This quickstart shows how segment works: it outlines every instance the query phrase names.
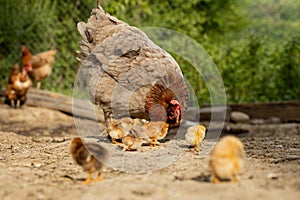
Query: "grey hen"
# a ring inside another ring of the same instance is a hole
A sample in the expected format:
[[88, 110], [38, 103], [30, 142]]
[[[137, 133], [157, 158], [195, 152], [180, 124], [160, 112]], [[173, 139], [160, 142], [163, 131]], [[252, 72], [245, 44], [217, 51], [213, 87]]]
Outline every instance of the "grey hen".
[[185, 82], [180, 68], [172, 56], [151, 41], [144, 32], [119, 20], [105, 12], [99, 4], [97, 9], [93, 9], [87, 23], [79, 22], [77, 26], [82, 38], [77, 58], [81, 65], [82, 72], [87, 79], [92, 102], [103, 109], [107, 124], [111, 118], [119, 118], [126, 117], [139, 118], [154, 121], [164, 121], [171, 125], [178, 125], [183, 117], [187, 107], [189, 95], [187, 86]]

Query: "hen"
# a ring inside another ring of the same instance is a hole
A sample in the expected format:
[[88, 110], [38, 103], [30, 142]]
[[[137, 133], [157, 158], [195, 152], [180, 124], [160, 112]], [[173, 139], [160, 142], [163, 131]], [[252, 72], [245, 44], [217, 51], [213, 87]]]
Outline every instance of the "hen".
[[[81, 138], [80, 137], [76, 137], [72, 139], [70, 147], [70, 152], [72, 155], [72, 157], [76, 163], [82, 167], [85, 172], [86, 170], [89, 174], [85, 181], [83, 182], [84, 184], [88, 183], [92, 181], [98, 181], [102, 180], [101, 172], [100, 171], [102, 167], [102, 163], [98, 160], [100, 159], [102, 161], [106, 159], [107, 155], [107, 151], [101, 146], [96, 144], [88, 143], [83, 143]], [[95, 172], [98, 171], [98, 177], [94, 180], [92, 180], [92, 176], [94, 172]]]
[[9, 78], [8, 83], [6, 89], [6, 102], [12, 106], [15, 107], [19, 107], [25, 103], [26, 99], [26, 95], [29, 88], [31, 87], [32, 83], [27, 74], [27, 73], [26, 69], [23, 69], [22, 74], [19, 70], [19, 65], [15, 63], [9, 76]]
[[52, 66], [54, 62], [54, 55], [56, 54], [56, 50], [51, 50], [40, 53], [36, 55], [32, 55], [26, 46], [22, 45], [22, 67], [28, 71], [28, 76], [29, 74], [30, 78], [37, 81], [37, 88], [40, 88], [41, 82], [41, 81], [51, 74], [52, 68]]
[[212, 174], [212, 182], [217, 183], [221, 180], [231, 180], [236, 182], [238, 180], [237, 177], [238, 173], [240, 172], [245, 160], [245, 154], [243, 145], [239, 139], [233, 136], [224, 136], [226, 137], [222, 138], [220, 142], [218, 142], [212, 151], [209, 164]]
[[92, 103], [99, 105], [103, 109], [107, 125], [111, 118], [119, 119], [117, 118], [128, 117], [144, 119], [151, 121], [160, 121], [167, 122], [170, 126], [179, 125], [180, 121], [184, 116], [187, 107], [189, 95], [187, 86], [179, 66], [172, 56], [155, 44], [139, 29], [119, 20], [105, 12], [99, 4], [97, 9], [93, 9], [90, 17], [87, 23], [81, 22], [78, 23], [78, 29], [83, 39], [80, 44], [80, 50], [77, 59], [82, 65], [82, 72], [87, 79]]

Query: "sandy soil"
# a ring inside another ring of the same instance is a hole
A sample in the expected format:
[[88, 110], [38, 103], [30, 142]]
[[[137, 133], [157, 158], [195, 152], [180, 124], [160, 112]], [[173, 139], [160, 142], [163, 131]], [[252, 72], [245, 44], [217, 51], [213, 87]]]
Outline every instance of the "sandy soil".
[[[81, 181], [87, 176], [79, 166], [75, 165], [68, 152], [69, 144], [72, 137], [77, 135], [73, 118], [57, 111], [50, 110], [42, 108], [26, 107], [19, 109], [13, 109], [0, 104], [0, 199], [96, 199], [176, 199], [257, 199], [300, 199], [300, 124], [291, 123], [287, 124], [256, 125], [242, 124], [226, 124], [234, 128], [240, 128], [250, 132], [238, 135], [244, 143], [247, 155], [247, 167], [240, 176], [240, 183], [224, 183], [216, 185], [209, 182], [209, 172], [207, 166], [208, 159], [205, 155], [205, 146], [210, 144], [209, 139], [204, 145], [203, 150], [198, 154], [188, 151], [184, 142], [179, 140], [179, 153], [174, 153], [180, 157], [168, 166], [151, 172], [141, 174], [125, 172], [108, 167], [103, 168], [103, 175], [104, 179], [100, 182], [82, 185]], [[145, 148], [145, 152], [121, 152], [120, 148], [114, 147], [110, 149], [116, 163], [124, 157], [131, 158], [131, 169], [142, 162], [134, 156], [152, 151], [163, 152], [160, 159], [164, 160], [164, 155], [173, 155], [175, 150], [170, 141], [161, 146], [160, 150]], [[82, 120], [87, 127], [94, 123]]]

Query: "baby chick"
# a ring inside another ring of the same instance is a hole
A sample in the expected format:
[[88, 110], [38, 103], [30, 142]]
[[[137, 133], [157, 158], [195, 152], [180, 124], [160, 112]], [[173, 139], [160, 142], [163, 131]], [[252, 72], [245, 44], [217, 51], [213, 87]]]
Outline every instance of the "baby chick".
[[218, 183], [221, 179], [226, 180], [224, 179], [230, 180], [236, 182], [238, 181], [237, 176], [241, 169], [244, 163], [245, 159], [245, 154], [243, 145], [239, 139], [233, 136], [226, 136], [219, 142], [218, 142], [214, 148], [211, 153], [209, 164], [212, 174], [212, 182], [214, 183]]
[[143, 142], [144, 144], [145, 142], [134, 130], [134, 129], [124, 134], [124, 135], [122, 139], [122, 143], [125, 145], [123, 149], [123, 151], [138, 150], [138, 148], [142, 146]]
[[[107, 151], [101, 146], [97, 144], [93, 144], [89, 143], [83, 144], [83, 143], [80, 137], [76, 137], [72, 139], [70, 147], [70, 152], [72, 155], [72, 157], [76, 163], [82, 167], [85, 172], [86, 170], [89, 174], [85, 181], [82, 183], [86, 184], [90, 182], [94, 182], [102, 180], [102, 176], [100, 171], [102, 167], [102, 163], [98, 160], [99, 158], [102, 162], [107, 156]], [[98, 171], [98, 176], [96, 179], [92, 180], [92, 176], [94, 172], [95, 172]]]
[[166, 123], [162, 121], [158, 121], [156, 122], [151, 122], [145, 123], [142, 127], [142, 129], [145, 134], [147, 139], [145, 140], [149, 141], [150, 145], [154, 147], [156, 146], [158, 140], [162, 139], [167, 135], [168, 131], [169, 124]]
[[109, 135], [111, 139], [114, 144], [120, 144], [120, 142], [116, 141], [122, 138], [124, 133], [122, 128], [119, 126], [122, 125], [115, 120], [113, 120], [109, 123], [108, 128], [108, 135]]
[[120, 144], [118, 145], [122, 144], [116, 140], [122, 140], [123, 136], [131, 130], [133, 126], [141, 126], [146, 123], [147, 123], [147, 121], [143, 119], [137, 119], [139, 118], [134, 119], [127, 117], [124, 118], [111, 120], [111, 121], [108, 126], [108, 133], [111, 138], [113, 143], [116, 144]]
[[123, 118], [121, 119], [112, 119], [108, 126], [108, 133], [111, 138], [112, 142], [115, 144], [122, 144], [116, 140], [121, 140], [124, 134], [130, 130], [133, 123], [133, 119], [129, 118]]
[[187, 129], [187, 131], [185, 135], [185, 139], [189, 145], [193, 146], [196, 151], [198, 151], [200, 150], [199, 145], [201, 145], [203, 140], [205, 136], [206, 128], [204, 126], [200, 125], [195, 125], [197, 126], [193, 126]]

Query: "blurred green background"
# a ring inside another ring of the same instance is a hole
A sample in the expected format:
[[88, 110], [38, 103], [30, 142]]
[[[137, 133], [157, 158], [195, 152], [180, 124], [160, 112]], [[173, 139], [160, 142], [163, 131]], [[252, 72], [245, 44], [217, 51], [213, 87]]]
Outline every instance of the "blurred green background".
[[[227, 101], [231, 103], [280, 101], [289, 100], [300, 100], [300, 0], [246, 0], [242, 1], [236, 0], [166, 0], [162, 1], [146, 0], [103, 0], [102, 6], [106, 11], [131, 25], [139, 27], [163, 27], [175, 30], [191, 37], [203, 46], [217, 65], [223, 78], [227, 96]], [[96, 0], [0, 0], [1, 4], [0, 11], [0, 88], [5, 89], [9, 73], [14, 63], [21, 61], [21, 45], [26, 44], [33, 54], [55, 48], [58, 52], [51, 76], [42, 82], [42, 88], [71, 95], [72, 87], [78, 66], [75, 56], [75, 51], [79, 49], [78, 44], [81, 38], [76, 28], [77, 21], [86, 21], [90, 15], [91, 9], [96, 7]], [[194, 72], [188, 62], [179, 57], [175, 56], [181, 67], [184, 74], [193, 86], [200, 103], [210, 103], [210, 96], [204, 81]]]

